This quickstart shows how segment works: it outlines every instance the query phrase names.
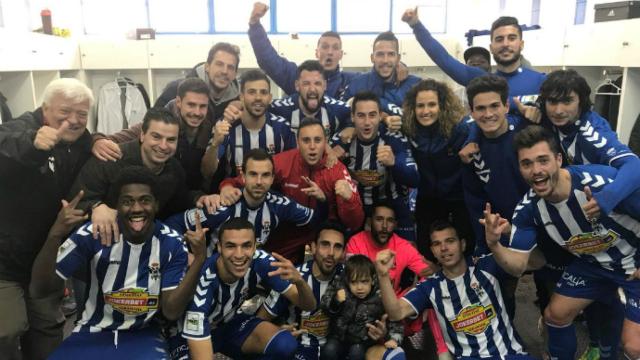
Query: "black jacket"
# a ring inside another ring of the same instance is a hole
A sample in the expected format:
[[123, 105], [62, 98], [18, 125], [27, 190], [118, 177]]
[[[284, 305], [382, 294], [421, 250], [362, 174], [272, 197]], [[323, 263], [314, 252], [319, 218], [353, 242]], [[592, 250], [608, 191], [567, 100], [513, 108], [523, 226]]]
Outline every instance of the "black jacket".
[[[144, 166], [141, 155], [140, 142], [136, 140], [130, 142], [119, 144], [122, 152], [122, 158], [116, 162], [99, 160], [94, 157], [88, 160], [80, 172], [72, 188], [72, 194], [84, 189], [85, 194], [78, 207], [88, 211], [96, 202], [103, 202], [112, 208], [116, 209], [116, 190], [112, 186], [123, 168], [130, 166]], [[156, 197], [159, 202], [159, 208], [158, 219], [163, 219], [175, 213], [184, 211], [194, 206], [194, 200], [200, 193], [189, 193], [185, 181], [185, 173], [181, 165], [175, 157], [171, 157], [166, 163], [161, 173], [157, 175], [156, 182], [157, 193]]]
[[33, 262], [46, 239], [47, 234], [54, 221], [61, 206], [61, 199], [66, 197], [73, 182], [82, 166], [91, 154], [91, 137], [87, 131], [73, 144], [60, 143], [51, 151], [37, 150], [33, 144], [38, 129], [43, 126], [43, 117], [41, 108], [33, 112], [27, 112], [14, 120], [0, 125], [0, 193], [2, 197], [0, 204], [0, 279], [28, 283]]

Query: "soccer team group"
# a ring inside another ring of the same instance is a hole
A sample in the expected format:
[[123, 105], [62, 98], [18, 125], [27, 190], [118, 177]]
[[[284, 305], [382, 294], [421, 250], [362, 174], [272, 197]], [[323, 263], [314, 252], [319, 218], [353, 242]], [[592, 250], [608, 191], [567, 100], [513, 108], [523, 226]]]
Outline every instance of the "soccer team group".
[[[574, 69], [539, 73], [524, 61], [522, 31], [516, 18], [502, 16], [492, 24], [490, 51], [476, 46], [465, 51], [465, 64], [452, 57], [420, 22], [416, 8], [402, 14], [422, 48], [443, 71], [464, 88], [411, 75], [401, 61], [396, 37], [390, 32], [380, 33], [372, 44], [371, 72], [353, 73], [341, 70], [342, 46], [339, 34], [327, 31], [319, 38], [314, 59], [297, 65], [278, 55], [260, 22], [269, 7], [256, 2], [250, 17], [248, 34], [260, 68], [246, 71], [236, 80], [240, 54], [236, 45], [220, 42], [211, 47], [206, 61], [185, 78], [170, 83], [141, 123], [115, 134], [89, 134], [86, 125], [94, 98], [90, 89], [75, 79], [56, 79], [45, 88], [42, 107], [0, 125], [0, 319], [0, 357], [8, 359], [135, 359], [213, 359], [218, 352], [234, 359], [406, 359], [413, 334], [424, 332], [435, 340], [437, 353], [417, 356], [445, 359], [531, 359], [513, 325], [517, 278], [532, 271], [540, 307], [540, 324], [525, 324], [545, 328], [550, 359], [575, 359], [578, 355], [574, 318], [584, 313], [591, 343], [583, 358], [640, 358], [640, 160], [617, 137], [607, 120], [591, 110], [590, 87]], [[62, 292], [69, 280], [80, 286], [81, 310], [73, 333], [63, 341]], [[289, 96], [272, 101], [270, 78]], [[498, 68], [491, 72], [491, 54]]]

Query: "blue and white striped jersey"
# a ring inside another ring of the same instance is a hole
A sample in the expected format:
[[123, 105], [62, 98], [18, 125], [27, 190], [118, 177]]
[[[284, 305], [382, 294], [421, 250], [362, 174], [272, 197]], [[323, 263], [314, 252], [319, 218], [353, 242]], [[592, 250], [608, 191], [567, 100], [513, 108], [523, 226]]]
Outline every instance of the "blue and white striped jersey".
[[[353, 179], [357, 181], [359, 192], [365, 207], [369, 207], [378, 200], [385, 199], [395, 199], [399, 197], [408, 195], [408, 187], [417, 187], [419, 183], [419, 176], [417, 166], [413, 157], [408, 139], [399, 132], [388, 132], [384, 126], [380, 126], [379, 135], [371, 141], [365, 142], [354, 137], [350, 144], [343, 144], [337, 133], [331, 140], [332, 146], [339, 145], [344, 149], [346, 158], [345, 163]], [[383, 166], [377, 159], [377, 149], [379, 145], [387, 145], [391, 147], [395, 156], [395, 164], [391, 167]]]
[[251, 264], [244, 276], [232, 284], [226, 284], [218, 277], [216, 264], [220, 255], [217, 253], [207, 259], [201, 270], [199, 281], [192, 301], [188, 306], [184, 319], [182, 336], [188, 339], [202, 340], [210, 338], [212, 330], [218, 326], [231, 320], [238, 311], [244, 301], [251, 298], [255, 295], [257, 285], [261, 284], [282, 294], [290, 288], [291, 284], [277, 276], [269, 277], [268, 273], [277, 269], [269, 264], [276, 260], [267, 252], [260, 250], [256, 250]]
[[289, 123], [282, 117], [267, 112], [265, 113], [266, 121], [263, 127], [259, 130], [248, 130], [239, 120], [234, 123], [224, 141], [218, 148], [218, 160], [226, 159], [226, 164], [225, 175], [229, 177], [234, 177], [241, 173], [242, 162], [244, 157], [245, 152], [255, 148], [265, 149], [271, 155], [297, 147], [295, 135], [292, 131]]
[[557, 127], [550, 125], [556, 135], [563, 150], [566, 163], [570, 165], [577, 165], [596, 164], [613, 166], [618, 169], [620, 173], [613, 184], [605, 187], [596, 198], [603, 213], [607, 214], [625, 198], [640, 187], [640, 159], [625, 145], [620, 142], [616, 134], [610, 127], [608, 122], [594, 111], [588, 111], [572, 124], [568, 124], [562, 127]]
[[427, 308], [434, 308], [447, 346], [455, 358], [465, 357], [498, 359], [506, 356], [525, 353], [506, 311], [501, 293], [499, 280], [507, 274], [496, 263], [492, 255], [485, 255], [479, 259], [475, 265], [470, 265], [464, 274], [454, 279], [449, 279], [440, 271], [419, 284], [402, 298], [412, 306], [418, 315]]
[[208, 256], [212, 254], [218, 241], [217, 235], [219, 227], [230, 218], [241, 217], [248, 219], [254, 226], [257, 246], [259, 247], [265, 244], [271, 232], [282, 222], [289, 222], [299, 226], [305, 226], [316, 220], [317, 216], [322, 216], [321, 211], [315, 211], [300, 204], [290, 198], [275, 192], [267, 192], [264, 202], [256, 208], [250, 208], [243, 195], [238, 202], [228, 207], [220, 207], [212, 214], [207, 213], [202, 209], [194, 208], [170, 217], [164, 222], [179, 233], [184, 233], [188, 230], [195, 230], [195, 214], [199, 211], [202, 227], [209, 228]]
[[321, 281], [315, 278], [312, 273], [313, 265], [313, 260], [311, 260], [297, 267], [303, 278], [312, 290], [318, 306], [315, 311], [302, 311], [289, 302], [290, 301], [275, 291], [271, 291], [270, 296], [265, 300], [264, 305], [265, 309], [272, 315], [276, 317], [285, 317], [288, 324], [296, 324], [299, 329], [308, 331], [300, 336], [299, 341], [302, 345], [309, 346], [322, 346], [326, 341], [326, 337], [329, 331], [330, 317], [323, 312], [320, 308], [321, 299], [331, 281], [341, 274], [344, 268], [344, 264], [338, 264], [331, 279], [325, 281]]
[[589, 111], [571, 126], [567, 126], [560, 128], [553, 126], [552, 127], [559, 139], [566, 156], [568, 164], [573, 165], [598, 164], [611, 166], [614, 161], [620, 158], [628, 156], [636, 156], [628, 147], [620, 142], [616, 134], [610, 127], [609, 123], [595, 112]]
[[588, 202], [583, 188], [588, 185], [594, 194], [602, 190], [605, 184], [613, 182], [617, 173], [614, 168], [600, 165], [583, 165], [566, 167], [571, 176], [572, 188], [568, 199], [558, 203], [552, 203], [539, 197], [532, 191], [526, 194], [516, 208], [512, 221], [512, 230], [509, 246], [516, 251], [531, 251], [536, 245], [536, 236], [538, 231], [545, 231], [552, 240], [576, 256], [580, 257], [591, 263], [598, 264], [604, 268], [619, 273], [632, 274], [640, 265], [640, 256], [637, 250], [640, 245], [640, 190], [623, 200], [609, 215], [601, 215], [597, 221], [588, 221], [581, 207]]
[[[314, 117], [322, 122], [327, 138], [331, 138], [335, 133], [346, 127], [353, 126], [351, 119], [351, 110], [347, 103], [327, 96], [324, 96], [317, 112]], [[300, 122], [305, 116], [299, 105], [299, 94], [294, 94], [289, 97], [272, 101], [268, 110], [273, 114], [283, 117], [290, 125], [293, 132], [297, 135]]]
[[83, 225], [62, 244], [58, 249], [56, 272], [61, 278], [66, 279], [83, 266], [88, 266], [89, 272], [88, 286], [89, 292], [82, 316], [73, 332], [98, 332], [104, 330], [124, 330], [141, 328], [145, 326], [159, 309], [161, 292], [167, 290], [175, 289], [183, 278], [187, 265], [187, 253], [180, 235], [157, 220], [153, 236], [141, 244], [134, 244], [124, 240], [113, 243], [110, 247], [104, 246], [92, 237], [92, 226], [90, 222]]

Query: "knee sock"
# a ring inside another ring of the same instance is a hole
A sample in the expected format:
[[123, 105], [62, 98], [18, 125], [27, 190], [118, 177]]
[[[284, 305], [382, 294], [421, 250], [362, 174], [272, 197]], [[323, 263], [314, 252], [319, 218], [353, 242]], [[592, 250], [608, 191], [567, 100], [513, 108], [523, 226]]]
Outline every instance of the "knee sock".
[[550, 355], [552, 360], [572, 360], [574, 359], [577, 346], [577, 342], [575, 330], [575, 325], [572, 323], [566, 326], [560, 327], [547, 323], [549, 342], [548, 346]]
[[620, 344], [621, 338], [622, 328], [624, 320], [624, 307], [619, 301], [615, 301], [611, 304], [593, 303], [598, 305], [599, 313], [597, 317], [598, 322], [597, 326], [601, 328], [599, 347], [601, 360], [618, 359], [618, 345]]
[[595, 302], [585, 308], [583, 312], [585, 317], [587, 327], [589, 336], [589, 344], [593, 347], [597, 347], [600, 342], [600, 335], [601, 319], [599, 315], [598, 317], [598, 312], [603, 311], [603, 310], [598, 302]]
[[404, 360], [406, 359], [405, 354], [402, 348], [398, 347], [394, 349], [387, 349], [384, 353], [382, 357], [382, 360]]
[[292, 336], [290, 332], [285, 330], [281, 330], [274, 335], [270, 340], [266, 346], [264, 350], [264, 354], [268, 357], [279, 358], [288, 358], [292, 356], [295, 352], [297, 348], [297, 343], [296, 339]]

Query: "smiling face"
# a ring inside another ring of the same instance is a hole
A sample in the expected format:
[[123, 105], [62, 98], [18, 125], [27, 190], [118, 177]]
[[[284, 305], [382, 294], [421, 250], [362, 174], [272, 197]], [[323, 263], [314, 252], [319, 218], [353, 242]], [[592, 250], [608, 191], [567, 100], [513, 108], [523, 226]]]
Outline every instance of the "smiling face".
[[338, 67], [339, 63], [343, 56], [341, 40], [335, 37], [329, 36], [324, 36], [319, 39], [315, 54], [317, 59], [323, 67], [325, 71], [334, 71]]
[[578, 95], [575, 91], [571, 91], [568, 96], [560, 98], [548, 98], [545, 102], [545, 109], [547, 116], [554, 126], [562, 127], [563, 126], [574, 122], [579, 119], [580, 113], [580, 104]]
[[369, 141], [374, 139], [378, 134], [378, 129], [380, 122], [380, 112], [378, 104], [375, 101], [367, 100], [359, 101], [354, 105], [355, 109], [352, 117], [357, 137], [363, 141]]
[[296, 89], [299, 93], [300, 105], [309, 113], [315, 113], [320, 108], [321, 100], [324, 95], [326, 88], [326, 81], [321, 73], [317, 71], [312, 71], [302, 70], [299, 77], [295, 83]]
[[518, 152], [519, 169], [524, 180], [529, 184], [536, 194], [542, 198], [547, 199], [554, 197], [559, 188], [558, 184], [560, 177], [560, 171], [562, 164], [562, 156], [559, 154], [554, 154], [546, 141], [542, 141], [529, 148], [521, 148]]
[[377, 74], [384, 80], [389, 80], [394, 73], [397, 65], [400, 60], [400, 56], [398, 52], [398, 47], [396, 42], [389, 40], [382, 40], [375, 43], [373, 47], [373, 52], [371, 55], [371, 61]]
[[437, 121], [440, 109], [439, 103], [438, 96], [437, 92], [432, 90], [427, 90], [425, 91], [420, 91], [416, 96], [415, 115], [417, 120], [420, 125], [425, 126], [429, 126], [433, 124]]
[[207, 94], [196, 93], [187, 91], [183, 98], [177, 97], [176, 100], [176, 105], [180, 112], [181, 117], [185, 125], [191, 128], [198, 128], [202, 123], [207, 115], [209, 99]]
[[524, 46], [524, 42], [521, 37], [516, 26], [510, 25], [499, 27], [493, 31], [490, 46], [490, 50], [496, 63], [503, 66], [508, 66], [513, 64], [520, 59], [521, 52]]
[[459, 239], [458, 236], [453, 228], [446, 228], [441, 230], [433, 231], [431, 235], [431, 239], [430, 248], [436, 259], [444, 269], [453, 269], [459, 266], [464, 259], [464, 254], [465, 245], [464, 240]]
[[503, 103], [499, 93], [495, 92], [483, 92], [474, 96], [472, 105], [470, 104], [472, 109], [471, 114], [476, 123], [480, 128], [485, 136], [489, 138], [494, 138], [506, 132], [508, 128], [508, 124], [506, 116], [508, 112], [508, 105]]
[[153, 195], [150, 186], [143, 184], [128, 184], [121, 187], [117, 203], [117, 207], [118, 217], [122, 226], [122, 231], [125, 238], [130, 241], [136, 243], [142, 243], [154, 232], [154, 221], [158, 207], [157, 201]]
[[333, 272], [337, 264], [342, 260], [344, 253], [344, 244], [345, 240], [343, 234], [333, 229], [325, 229], [319, 233], [317, 240], [311, 243], [311, 253], [313, 254], [314, 264], [323, 276], [327, 277], [334, 273]]
[[238, 58], [233, 54], [220, 50], [215, 53], [211, 63], [205, 63], [205, 70], [207, 73], [211, 84], [215, 90], [219, 92], [225, 90], [236, 77], [237, 73], [237, 66]]
[[170, 124], [157, 120], [150, 120], [148, 128], [146, 132], [141, 133], [140, 137], [141, 147], [141, 153], [143, 162], [148, 168], [153, 169], [163, 165], [175, 154], [177, 147], [179, 128], [178, 124]]
[[240, 95], [240, 99], [243, 103], [245, 110], [255, 119], [262, 117], [267, 110], [272, 98], [270, 92], [269, 83], [264, 80], [257, 80], [255, 81], [249, 81], [244, 84], [244, 89]]
[[60, 134], [64, 143], [74, 143], [85, 131], [88, 119], [90, 107], [90, 100], [76, 102], [68, 98], [61, 94], [57, 94], [51, 98], [49, 103], [43, 104], [42, 109], [45, 124], [53, 128], [58, 129], [64, 122], [68, 122], [68, 128]]
[[326, 143], [326, 139], [323, 126], [317, 125], [310, 125], [299, 129], [298, 136], [298, 147], [301, 155], [306, 164], [312, 166], [316, 165], [322, 158], [324, 154]]
[[220, 256], [217, 261], [217, 268], [221, 277], [231, 281], [235, 281], [243, 277], [249, 269], [256, 248], [256, 244], [254, 232], [249, 229], [229, 229], [224, 231], [223, 235], [217, 245]]

